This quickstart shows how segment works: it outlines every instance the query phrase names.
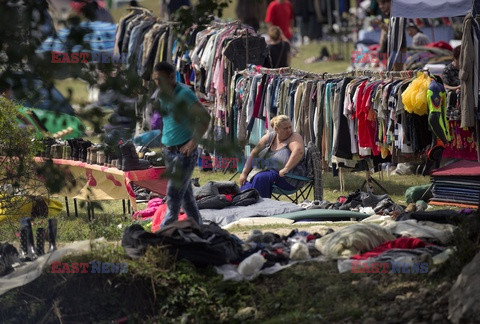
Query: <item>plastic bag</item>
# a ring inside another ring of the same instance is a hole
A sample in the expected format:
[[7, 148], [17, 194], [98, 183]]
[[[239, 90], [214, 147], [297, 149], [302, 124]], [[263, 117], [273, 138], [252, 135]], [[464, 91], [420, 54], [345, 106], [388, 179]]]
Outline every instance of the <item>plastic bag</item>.
[[430, 78], [423, 73], [419, 72], [416, 77], [402, 94], [402, 101], [404, 108], [407, 112], [416, 114], [421, 116], [428, 114], [427, 96], [427, 92], [430, 82]]
[[256, 253], [251, 255], [245, 259], [239, 264], [238, 268], [238, 272], [244, 276], [248, 277], [252, 277], [259, 274], [259, 272], [263, 266], [266, 261], [264, 257], [260, 254], [260, 250]]

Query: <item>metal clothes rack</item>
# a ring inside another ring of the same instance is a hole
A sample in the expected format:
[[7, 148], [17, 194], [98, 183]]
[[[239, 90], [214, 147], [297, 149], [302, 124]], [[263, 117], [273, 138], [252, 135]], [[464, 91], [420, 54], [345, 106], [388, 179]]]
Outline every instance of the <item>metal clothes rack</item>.
[[257, 73], [275, 75], [292, 75], [302, 77], [306, 77], [322, 79], [326, 79], [350, 77], [374, 77], [378, 79], [408, 78], [412, 78], [416, 75], [416, 71], [412, 70], [398, 71], [383, 71], [361, 70], [355, 70], [347, 72], [335, 73], [317, 73], [300, 70], [289, 67], [277, 68], [266, 68], [254, 65], [248, 65], [246, 69], [236, 73], [243, 74]]

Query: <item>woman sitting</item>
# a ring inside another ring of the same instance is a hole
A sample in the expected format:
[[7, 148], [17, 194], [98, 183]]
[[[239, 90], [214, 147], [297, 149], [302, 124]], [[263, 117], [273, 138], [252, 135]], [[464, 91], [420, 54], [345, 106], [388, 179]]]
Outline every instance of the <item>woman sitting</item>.
[[290, 173], [298, 175], [305, 175], [305, 166], [304, 159], [305, 151], [303, 138], [297, 133], [293, 131], [291, 122], [289, 117], [285, 115], [281, 115], [274, 117], [271, 121], [271, 125], [274, 131], [264, 135], [256, 146], [252, 151], [246, 162], [239, 180], [242, 191], [248, 189], [254, 188], [258, 191], [261, 197], [267, 198], [271, 197], [273, 183], [285, 190], [292, 190], [297, 189], [298, 181], [290, 178], [285, 178], [285, 174]]

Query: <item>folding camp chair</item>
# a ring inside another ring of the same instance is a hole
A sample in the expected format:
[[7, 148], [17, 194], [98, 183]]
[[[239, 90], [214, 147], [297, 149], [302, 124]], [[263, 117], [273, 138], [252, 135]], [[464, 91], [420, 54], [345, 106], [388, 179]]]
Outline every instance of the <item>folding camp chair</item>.
[[300, 176], [287, 173], [285, 176], [293, 179], [304, 181], [303, 186], [292, 190], [285, 190], [273, 184], [272, 197], [278, 200], [282, 196], [286, 196], [291, 201], [296, 204], [299, 204], [299, 199], [303, 199], [302, 202], [308, 198], [313, 188], [314, 196], [314, 200], [322, 200], [323, 192], [321, 158], [321, 153], [317, 146], [313, 143], [311, 141], [305, 149], [307, 168], [307, 176]]
[[[305, 177], [286, 173], [285, 177], [286, 177], [306, 182], [301, 188], [290, 190], [286, 190], [281, 188], [274, 184], [272, 192], [272, 197], [276, 199], [276, 200], [280, 200], [280, 197], [284, 195], [289, 198], [292, 203], [298, 204], [301, 197], [303, 199], [300, 201], [305, 201], [314, 187], [314, 177]], [[292, 199], [291, 195], [295, 195]]]

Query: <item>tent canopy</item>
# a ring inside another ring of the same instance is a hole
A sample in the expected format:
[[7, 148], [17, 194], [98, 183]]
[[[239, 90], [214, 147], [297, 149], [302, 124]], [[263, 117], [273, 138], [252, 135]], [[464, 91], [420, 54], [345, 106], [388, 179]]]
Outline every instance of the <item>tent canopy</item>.
[[391, 15], [395, 17], [414, 18], [433, 18], [448, 17], [465, 16], [472, 8], [472, 0], [392, 0], [392, 6]]

